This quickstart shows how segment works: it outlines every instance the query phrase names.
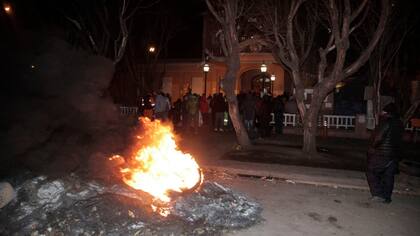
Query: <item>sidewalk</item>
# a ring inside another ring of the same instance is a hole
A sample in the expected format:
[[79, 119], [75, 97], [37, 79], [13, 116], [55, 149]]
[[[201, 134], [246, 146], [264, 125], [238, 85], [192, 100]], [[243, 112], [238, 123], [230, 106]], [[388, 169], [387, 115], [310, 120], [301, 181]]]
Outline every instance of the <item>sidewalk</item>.
[[[276, 178], [294, 184], [306, 184], [329, 187], [362, 190], [369, 191], [365, 175], [363, 172], [355, 171], [339, 170], [287, 165], [254, 163], [225, 160], [221, 160], [210, 165], [204, 165], [204, 169], [219, 171], [238, 175], [258, 177], [267, 177]], [[404, 174], [396, 175], [396, 179], [394, 193], [407, 195], [420, 196], [420, 178], [409, 176]]]

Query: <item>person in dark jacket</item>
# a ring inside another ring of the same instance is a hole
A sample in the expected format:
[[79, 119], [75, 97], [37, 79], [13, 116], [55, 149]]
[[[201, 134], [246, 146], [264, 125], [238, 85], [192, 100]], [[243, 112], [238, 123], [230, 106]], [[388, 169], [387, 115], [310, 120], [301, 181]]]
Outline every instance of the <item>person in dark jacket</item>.
[[271, 115], [272, 111], [272, 104], [271, 97], [267, 95], [264, 95], [263, 99], [262, 97], [262, 102], [259, 109], [258, 111], [257, 109], [260, 126], [259, 129], [260, 135], [262, 138], [271, 136], [271, 129], [270, 122], [272, 119]]
[[273, 109], [275, 125], [275, 130], [276, 134], [282, 134], [283, 132], [284, 113], [285, 104], [284, 100], [284, 96], [280, 96], [279, 94], [273, 101]]
[[177, 127], [179, 124], [181, 120], [181, 114], [183, 109], [182, 108], [182, 103], [181, 99], [177, 99], [177, 100], [174, 104], [174, 106], [172, 110], [172, 119], [174, 127]]
[[400, 149], [402, 138], [404, 128], [397, 111], [395, 104], [391, 103], [383, 108], [379, 125], [373, 134], [368, 152], [367, 161], [367, 170], [366, 175], [372, 197], [371, 200], [386, 203], [391, 203], [391, 197], [394, 185], [394, 176], [398, 171], [398, 163], [400, 160]]
[[248, 132], [252, 131], [253, 130], [256, 110], [255, 106], [256, 100], [252, 93], [247, 93], [242, 103], [240, 108], [244, 122], [246, 128]]
[[211, 106], [212, 112], [216, 113], [215, 114], [214, 129], [214, 131], [223, 131], [224, 114], [226, 107], [224, 98], [222, 93], [218, 93], [212, 100]]

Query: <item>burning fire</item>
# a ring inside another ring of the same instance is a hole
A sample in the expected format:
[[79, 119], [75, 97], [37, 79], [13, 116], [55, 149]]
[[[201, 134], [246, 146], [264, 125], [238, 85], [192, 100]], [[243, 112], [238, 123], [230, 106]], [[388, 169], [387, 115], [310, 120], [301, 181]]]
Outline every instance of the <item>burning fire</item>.
[[158, 120], [152, 122], [147, 118], [139, 118], [144, 128], [142, 136], [138, 136], [138, 148], [133, 157], [128, 163], [128, 167], [121, 169], [123, 176], [123, 181], [128, 185], [135, 189], [145, 191], [164, 203], [170, 202], [170, 192], [180, 192], [191, 189], [199, 185], [202, 181], [202, 176], [200, 168], [192, 156], [179, 150], [175, 141], [171, 126], [162, 123]]

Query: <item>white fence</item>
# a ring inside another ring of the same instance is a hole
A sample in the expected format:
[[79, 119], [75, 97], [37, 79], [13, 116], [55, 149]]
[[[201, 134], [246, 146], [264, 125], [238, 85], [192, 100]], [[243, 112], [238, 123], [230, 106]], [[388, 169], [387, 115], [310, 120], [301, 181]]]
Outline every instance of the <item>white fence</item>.
[[296, 119], [297, 115], [296, 114], [284, 113], [284, 120], [283, 122], [284, 126], [291, 126], [295, 127], [297, 123]]
[[337, 129], [342, 128], [346, 129], [355, 127], [355, 116], [350, 116], [332, 115], [323, 115], [322, 124], [322, 125], [327, 127], [328, 128], [334, 127]]
[[415, 131], [419, 131], [420, 133], [420, 127], [415, 128], [411, 126], [411, 124], [409, 121], [406, 125], [405, 130], [408, 131], [414, 132]]
[[[337, 129], [342, 128], [347, 129], [356, 127], [355, 126], [355, 116], [332, 115], [331, 115], [324, 115], [320, 117], [319, 116], [318, 125], [319, 126], [325, 126], [328, 128], [335, 128]], [[296, 114], [290, 113], [284, 113], [284, 119], [283, 124], [285, 127], [289, 126], [293, 127], [300, 126], [301, 124], [300, 116]], [[270, 124], [274, 125], [275, 123], [274, 116], [273, 112], [271, 115], [272, 119], [270, 123]]]
[[[347, 129], [355, 127], [355, 116], [330, 115], [323, 115], [319, 120], [319, 126], [325, 126], [328, 128], [334, 128], [338, 129], [342, 128]], [[286, 127], [290, 126], [293, 127], [299, 126], [301, 122], [297, 119], [301, 117], [297, 114], [289, 113], [284, 113], [284, 118], [283, 125]], [[128, 106], [120, 106], [120, 114], [125, 116], [138, 114], [138, 107]], [[420, 131], [420, 128], [413, 128], [409, 122], [404, 129], [407, 131]], [[274, 115], [272, 112], [272, 121], [269, 123], [273, 124], [275, 123], [274, 119]]]
[[[342, 128], [347, 129], [356, 127], [355, 126], [355, 116], [351, 116], [331, 115], [323, 115], [323, 116], [319, 118], [318, 126], [325, 126], [328, 128], [335, 128], [337, 129]], [[284, 126], [290, 126], [294, 127], [298, 126], [300, 122], [299, 122], [298, 118], [300, 118], [297, 114], [285, 113], [284, 116]]]

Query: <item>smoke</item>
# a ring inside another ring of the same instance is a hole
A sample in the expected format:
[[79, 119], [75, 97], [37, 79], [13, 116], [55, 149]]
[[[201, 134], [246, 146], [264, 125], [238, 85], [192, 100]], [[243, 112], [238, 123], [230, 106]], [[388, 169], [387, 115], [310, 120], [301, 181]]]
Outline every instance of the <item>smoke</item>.
[[4, 110], [0, 122], [1, 166], [6, 170], [14, 166], [19, 167], [23, 166], [31, 170], [57, 174], [63, 174], [78, 170], [87, 164], [91, 155], [98, 156], [98, 151], [104, 155], [119, 151], [125, 142], [123, 133], [128, 124], [120, 119], [117, 108], [107, 94], [107, 88], [113, 76], [114, 68], [113, 62], [101, 56], [95, 56], [82, 51], [73, 49], [65, 42], [56, 38], [43, 40], [39, 45], [34, 45], [32, 49], [24, 52], [16, 52], [14, 61], [9, 69], [16, 71], [1, 82], [8, 88], [2, 92], [2, 106]]

